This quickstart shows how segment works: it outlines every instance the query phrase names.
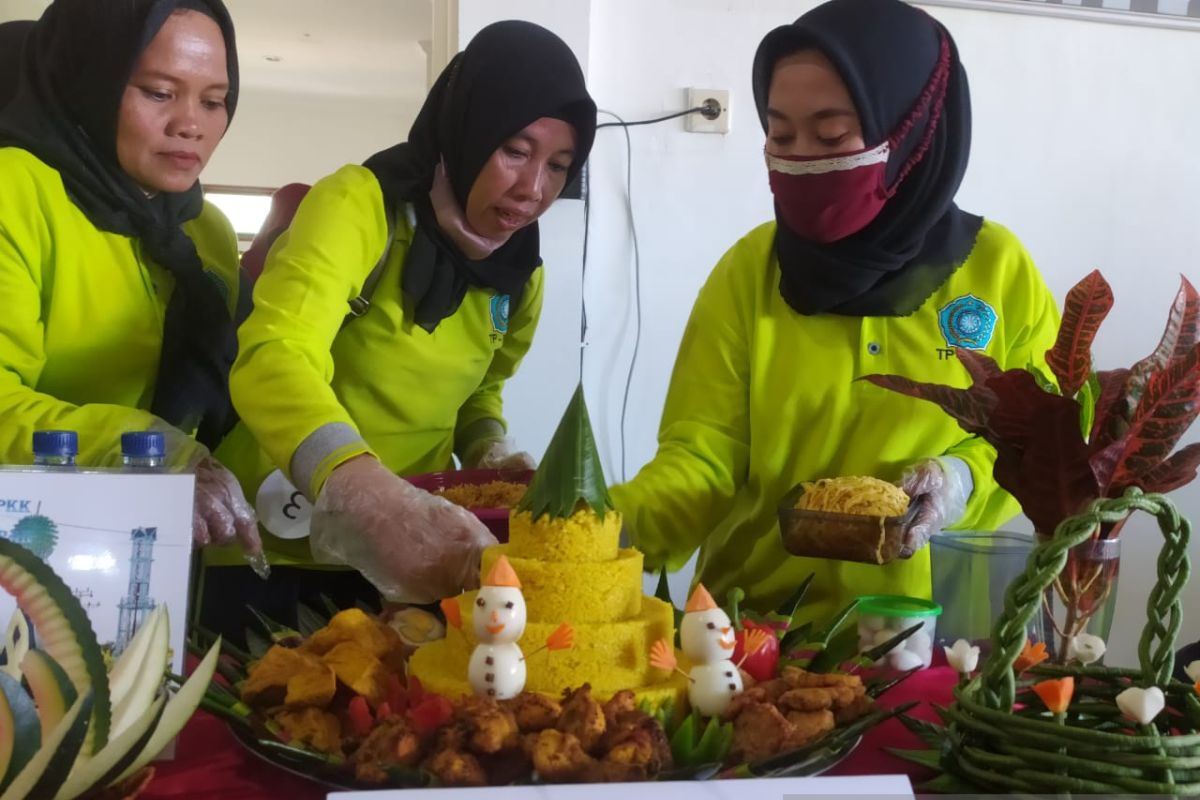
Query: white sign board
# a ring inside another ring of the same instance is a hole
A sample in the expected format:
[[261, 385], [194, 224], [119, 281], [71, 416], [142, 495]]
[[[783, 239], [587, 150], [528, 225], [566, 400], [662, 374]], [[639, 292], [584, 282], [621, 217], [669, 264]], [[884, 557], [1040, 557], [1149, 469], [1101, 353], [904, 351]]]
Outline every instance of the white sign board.
[[832, 777], [693, 781], [689, 782], [515, 786], [456, 789], [451, 788], [390, 790], [330, 793], [327, 797], [343, 800], [609, 800], [615, 797], [652, 797], [657, 800], [785, 800], [826, 796], [845, 796], [914, 798], [910, 779], [902, 775]]
[[[183, 674], [192, 548], [191, 532], [194, 476], [190, 474], [131, 474], [112, 472], [41, 472], [5, 468], [0, 471], [0, 538], [10, 539], [33, 551], [63, 579], [86, 611], [100, 644], [118, 655], [153, 609], [164, 604], [169, 610], [172, 672]], [[0, 591], [0, 633], [17, 607], [11, 596]]]

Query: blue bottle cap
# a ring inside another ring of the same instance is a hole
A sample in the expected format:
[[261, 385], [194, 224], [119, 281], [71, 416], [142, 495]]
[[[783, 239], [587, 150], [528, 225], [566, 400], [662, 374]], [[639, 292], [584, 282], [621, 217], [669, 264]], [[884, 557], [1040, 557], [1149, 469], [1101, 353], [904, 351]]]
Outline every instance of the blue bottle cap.
[[78, 452], [78, 437], [76, 431], [49, 430], [51, 431], [34, 431], [32, 439], [33, 455], [46, 457], [63, 456], [76, 456]]
[[123, 433], [121, 439], [122, 456], [136, 458], [165, 457], [165, 438], [163, 432], [153, 431], [139, 431]]

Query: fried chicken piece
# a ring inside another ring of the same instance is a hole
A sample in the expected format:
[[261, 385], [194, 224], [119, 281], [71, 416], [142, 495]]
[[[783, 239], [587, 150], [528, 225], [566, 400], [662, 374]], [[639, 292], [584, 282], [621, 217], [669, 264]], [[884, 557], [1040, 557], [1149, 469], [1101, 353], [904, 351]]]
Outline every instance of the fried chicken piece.
[[487, 786], [487, 776], [478, 759], [472, 754], [450, 749], [443, 749], [435, 753], [424, 765], [427, 770], [435, 775], [443, 786], [471, 787], [470, 786]]
[[752, 689], [759, 683], [758, 679], [743, 669], [739, 668], [739, 673], [742, 680], [744, 689]]
[[617, 743], [604, 756], [602, 763], [627, 767], [626, 774], [621, 780], [645, 780], [658, 773], [662, 767], [661, 757], [650, 732], [646, 726], [640, 726], [627, 731]]
[[478, 761], [483, 766], [489, 785], [494, 786], [504, 786], [516, 783], [528, 783], [533, 767], [531, 757], [522, 747], [512, 750], [506, 750], [495, 754], [477, 756]]
[[523, 692], [516, 697], [501, 702], [501, 706], [512, 712], [521, 733], [538, 732], [547, 728], [554, 727], [563, 710], [560, 703], [552, 698], [534, 692]]
[[539, 739], [540, 732], [533, 732], [522, 734], [520, 738], [520, 749], [528, 758], [532, 759]]
[[561, 732], [571, 734], [578, 740], [585, 751], [591, 753], [600, 742], [606, 730], [606, 720], [602, 708], [591, 696], [590, 685], [586, 683], [574, 691], [566, 692], [562, 706], [562, 712], [555, 727]]
[[415, 766], [420, 762], [423, 748], [421, 738], [418, 734], [412, 731], [405, 731], [396, 742], [395, 751], [396, 763], [406, 766]]
[[662, 727], [654, 718], [639, 710], [635, 709], [620, 712], [610, 723], [600, 745], [600, 752], [605, 754], [605, 760], [630, 762], [630, 742], [637, 742], [636, 752], [640, 753], [644, 752], [648, 753], [642, 760], [647, 766], [650, 773], [654, 774], [664, 768], [670, 768], [673, 763], [670, 744]]
[[470, 727], [466, 720], [457, 719], [453, 722], [439, 729], [434, 736], [435, 744], [433, 749], [444, 750], [466, 750], [470, 731]]
[[795, 728], [774, 705], [767, 703], [756, 703], [743, 708], [734, 721], [734, 735], [730, 755], [732, 762], [755, 761], [774, 755], [781, 750], [781, 746], [795, 735]]
[[398, 765], [412, 767], [420, 762], [422, 755], [421, 738], [411, 729], [403, 718], [393, 717], [377, 724], [364, 740], [354, 754], [353, 761], [356, 776], [359, 780], [370, 783], [384, 783], [387, 778], [386, 767]]
[[859, 695], [850, 703], [835, 711], [835, 720], [838, 725], [843, 725], [858, 719], [870, 713], [874, 706], [874, 700], [864, 693]]
[[603, 713], [606, 721], [606, 725], [609, 729], [617, 727], [619, 718], [625, 715], [638, 713], [635, 694], [630, 690], [622, 690], [613, 695], [603, 706]]
[[534, 767], [541, 779], [551, 782], [574, 782], [585, 779], [593, 769], [596, 762], [584, 749], [580, 741], [575, 735], [554, 729], [548, 729], [539, 733], [532, 757]]
[[584, 773], [582, 780], [588, 783], [613, 783], [643, 781], [648, 780], [649, 776], [645, 768], [640, 765], [601, 760], [593, 763]]
[[835, 719], [832, 711], [825, 710], [808, 712], [794, 711], [788, 713], [786, 719], [793, 727], [793, 731], [786, 741], [781, 742], [778, 752], [782, 752], [809, 744], [823, 736], [835, 727]]
[[457, 718], [466, 724], [468, 735], [468, 749], [477, 754], [492, 754], [507, 749], [516, 749], [519, 745], [519, 731], [517, 722], [512, 712], [500, 706], [496, 701], [489, 698], [471, 698], [458, 709]]

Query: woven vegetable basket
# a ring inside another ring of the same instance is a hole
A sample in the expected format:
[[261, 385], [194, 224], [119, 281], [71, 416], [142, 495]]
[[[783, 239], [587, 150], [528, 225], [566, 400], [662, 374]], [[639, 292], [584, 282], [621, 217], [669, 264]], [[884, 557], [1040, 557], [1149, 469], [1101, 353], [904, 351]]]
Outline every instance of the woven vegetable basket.
[[[993, 651], [979, 674], [962, 678], [949, 708], [938, 709], [943, 726], [905, 717], [903, 722], [933, 749], [917, 751], [893, 751], [899, 756], [937, 769], [943, 774], [924, 788], [948, 792], [1011, 792], [1060, 795], [1129, 793], [1190, 796], [1200, 794], [1200, 688], [1172, 679], [1175, 646], [1183, 611], [1180, 596], [1191, 572], [1187, 553], [1191, 526], [1167, 498], [1130, 489], [1122, 498], [1096, 500], [1086, 512], [1063, 521], [1052, 538], [1039, 545], [1030, 556], [1025, 572], [1008, 588], [1004, 610], [992, 633]], [[1138, 670], [1079, 665], [1034, 667], [1019, 675], [1029, 622], [1040, 612], [1044, 593], [1063, 569], [1070, 549], [1089, 540], [1103, 523], [1118, 521], [1136, 510], [1156, 517], [1164, 542], [1157, 563], [1158, 578], [1148, 601], [1147, 620], [1140, 641]], [[1140, 703], [1142, 722], [1127, 716], [1118, 705], [1118, 694], [1127, 710]]]

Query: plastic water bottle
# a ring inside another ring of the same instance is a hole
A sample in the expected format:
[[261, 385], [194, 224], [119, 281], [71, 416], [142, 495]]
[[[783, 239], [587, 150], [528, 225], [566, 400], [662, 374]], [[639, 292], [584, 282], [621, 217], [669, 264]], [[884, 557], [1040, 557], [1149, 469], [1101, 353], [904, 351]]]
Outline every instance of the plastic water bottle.
[[150, 472], [157, 472], [166, 470], [166, 445], [164, 433], [157, 431], [137, 431], [123, 433], [121, 439], [122, 460], [125, 471]]
[[78, 452], [78, 437], [76, 432], [60, 430], [47, 430], [45, 431], [35, 431], [32, 438], [32, 446], [35, 466], [43, 468], [74, 468]]

